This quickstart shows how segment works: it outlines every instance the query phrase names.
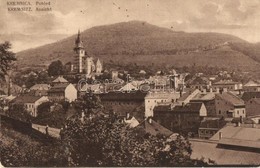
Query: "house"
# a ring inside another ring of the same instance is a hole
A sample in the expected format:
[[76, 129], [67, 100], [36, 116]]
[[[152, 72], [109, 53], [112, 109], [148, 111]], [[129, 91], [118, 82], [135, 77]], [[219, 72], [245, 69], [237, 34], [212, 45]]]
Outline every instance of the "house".
[[204, 103], [205, 106], [207, 110], [207, 115], [208, 117], [212, 117], [216, 116], [215, 101], [215, 92], [207, 92], [205, 93], [199, 93], [193, 97], [190, 101], [191, 102], [200, 102]]
[[205, 89], [208, 90], [209, 90], [211, 86], [211, 82], [208, 78], [199, 76], [196, 76], [192, 78], [187, 81], [186, 84], [188, 88], [196, 89], [201, 90], [201, 91]]
[[12, 100], [11, 103], [12, 105], [19, 104], [24, 106], [25, 108], [30, 114], [31, 115], [35, 117], [37, 116], [37, 110], [38, 106], [44, 102], [47, 102], [48, 101], [48, 97], [46, 96], [39, 96], [25, 95], [21, 95], [23, 96], [19, 96]]
[[226, 125], [226, 121], [222, 118], [221, 119], [217, 118], [209, 118], [202, 120], [200, 124], [198, 132], [199, 134], [199, 138], [205, 139], [209, 139], [210, 138], [214, 135], [222, 128]]
[[30, 89], [30, 91], [33, 95], [38, 96], [47, 96], [48, 94], [48, 90], [50, 89], [50, 85], [48, 84], [37, 84], [33, 85]]
[[111, 110], [117, 114], [119, 116], [125, 116], [127, 112], [132, 114], [136, 108], [144, 104], [145, 97], [147, 93], [144, 93], [140, 91], [132, 92], [120, 92], [116, 91], [118, 92], [111, 92], [99, 94], [98, 95], [100, 98], [101, 102], [105, 109], [110, 110]]
[[249, 81], [243, 86], [243, 90], [246, 92], [260, 92], [260, 81], [255, 80], [251, 80]]
[[253, 116], [260, 115], [260, 98], [253, 98], [251, 99], [245, 103], [246, 113], [247, 118], [249, 116]]
[[244, 92], [241, 98], [246, 102], [253, 98], [260, 98], [260, 92]]
[[148, 117], [153, 116], [153, 110], [156, 105], [161, 104], [176, 102], [179, 97], [180, 97], [180, 93], [178, 92], [149, 92], [145, 97], [145, 117]]
[[148, 80], [151, 86], [151, 88], [157, 91], [162, 90], [168, 90], [172, 89], [176, 90], [180, 88], [180, 87], [184, 87], [184, 76], [182, 75], [175, 74], [173, 75], [160, 75], [150, 76]]
[[144, 128], [145, 132], [150, 134], [154, 136], [159, 135], [159, 134], [163, 135], [167, 137], [170, 137], [173, 133], [173, 132], [166, 128], [161, 125], [155, 121], [150, 117], [146, 119], [141, 122], [137, 127], [139, 127]]
[[51, 101], [61, 101], [63, 100], [71, 102], [76, 100], [77, 98], [77, 90], [74, 85], [67, 83], [62, 83], [60, 84], [56, 84], [48, 90], [48, 96]]
[[238, 82], [236, 82], [229, 80], [221, 80], [221, 81], [214, 83], [212, 86], [214, 90], [222, 90], [226, 89], [228, 91], [234, 91], [241, 90], [242, 88], [242, 83]]
[[232, 118], [237, 117], [243, 116], [241, 117], [246, 117], [246, 112], [245, 105], [244, 101], [240, 98], [229, 92], [222, 92], [215, 95], [215, 99], [216, 115], [220, 117], [222, 117], [220, 116]]
[[154, 108], [154, 114], [153, 119], [160, 124], [168, 129], [169, 129], [174, 132], [181, 133], [187, 133], [191, 132], [197, 134], [200, 124], [201, 120], [206, 116], [207, 116], [207, 111], [205, 106], [203, 103], [191, 102], [193, 103], [189, 103], [181, 105], [173, 105], [175, 104], [168, 105], [159, 105]]

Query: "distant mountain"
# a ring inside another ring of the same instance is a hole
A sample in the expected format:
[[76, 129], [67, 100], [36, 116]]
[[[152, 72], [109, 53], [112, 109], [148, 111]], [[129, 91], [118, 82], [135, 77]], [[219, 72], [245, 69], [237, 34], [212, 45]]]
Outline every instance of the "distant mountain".
[[[248, 53], [233, 44], [245, 45], [249, 45], [251, 44], [237, 37], [230, 35], [218, 33], [195, 33], [177, 32], [170, 29], [158, 27], [142, 21], [130, 21], [109, 25], [94, 27], [82, 32], [81, 35], [86, 50], [89, 55], [101, 58], [104, 62], [113, 61], [121, 64], [131, 62], [142, 64], [146, 64], [163, 65], [167, 64], [179, 66], [196, 64], [197, 65], [203, 65], [235, 68], [250, 69], [254, 69], [260, 65], [258, 60], [248, 55]], [[53, 61], [59, 59], [64, 63], [71, 61], [75, 55], [73, 51], [74, 43], [76, 36], [75, 35], [53, 43], [17, 53], [18, 59], [18, 66], [22, 67], [29, 66], [47, 65]]]

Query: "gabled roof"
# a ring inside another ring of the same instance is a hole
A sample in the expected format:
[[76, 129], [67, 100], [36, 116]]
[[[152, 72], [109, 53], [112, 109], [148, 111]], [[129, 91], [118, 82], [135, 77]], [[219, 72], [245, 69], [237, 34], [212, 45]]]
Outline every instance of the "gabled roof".
[[209, 100], [213, 100], [215, 97], [215, 93], [211, 92], [207, 93], [198, 93], [194, 98], [193, 96], [192, 100], [197, 101], [197, 100], [200, 101], [198, 100], [202, 101]]
[[49, 92], [61, 92], [65, 91], [66, 87], [70, 84], [68, 83], [60, 83], [62, 84], [58, 84], [52, 87], [47, 91]]
[[138, 125], [139, 127], [143, 127], [147, 133], [151, 133], [150, 134], [155, 136], [159, 134], [166, 135], [164, 136], [169, 136], [173, 134], [173, 132], [164, 127], [153, 120], [152, 121], [150, 124], [147, 120], [149, 119], [147, 119], [145, 120]]
[[229, 92], [224, 92], [216, 94], [216, 97], [222, 98], [221, 99], [226, 101], [230, 103], [235, 106], [245, 105], [244, 101], [238, 97]]
[[247, 82], [244, 86], [248, 87], [249, 86], [260, 86], [260, 83], [257, 81], [251, 80]]
[[28, 103], [34, 103], [42, 97], [43, 96], [38, 96], [26, 95], [23, 95], [19, 96], [12, 100], [13, 103], [17, 103], [18, 104], [23, 103], [21, 104]]
[[54, 80], [51, 82], [56, 83], [68, 83], [68, 81], [61, 76], [58, 77]]
[[242, 98], [244, 101], [248, 101], [252, 98], [260, 98], [260, 92], [244, 92], [242, 96]]
[[259, 128], [255, 128], [241, 127], [227, 125], [216, 133], [211, 139], [212, 140], [219, 140], [219, 132], [223, 133], [222, 134], [222, 136], [223, 142], [220, 141], [219, 143], [222, 144], [238, 146], [246, 147], [250, 147], [259, 148], [260, 150], [260, 130]]

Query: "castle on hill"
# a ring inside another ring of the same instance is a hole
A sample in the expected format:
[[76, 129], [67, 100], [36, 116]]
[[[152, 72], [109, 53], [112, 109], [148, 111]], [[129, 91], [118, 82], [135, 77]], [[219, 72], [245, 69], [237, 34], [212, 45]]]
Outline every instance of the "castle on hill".
[[101, 74], [103, 69], [103, 65], [100, 60], [101, 59], [97, 59], [96, 62], [95, 62], [93, 57], [87, 54], [87, 53], [84, 48], [83, 43], [82, 39], [81, 41], [81, 35], [79, 30], [78, 33], [77, 37], [75, 41], [75, 45], [74, 50], [76, 54], [75, 55], [74, 60], [71, 66], [71, 70], [76, 73], [82, 74], [86, 74], [87, 77], [89, 77]]

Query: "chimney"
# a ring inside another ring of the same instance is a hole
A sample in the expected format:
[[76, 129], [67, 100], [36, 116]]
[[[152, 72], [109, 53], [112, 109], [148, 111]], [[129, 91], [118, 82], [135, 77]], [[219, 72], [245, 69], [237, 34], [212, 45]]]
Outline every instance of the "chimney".
[[213, 91], [212, 87], [210, 87], [210, 93], [214, 92]]
[[222, 132], [219, 132], [219, 140], [223, 139], [222, 138]]
[[152, 117], [149, 117], [148, 119], [148, 123], [151, 124], [152, 124]]

